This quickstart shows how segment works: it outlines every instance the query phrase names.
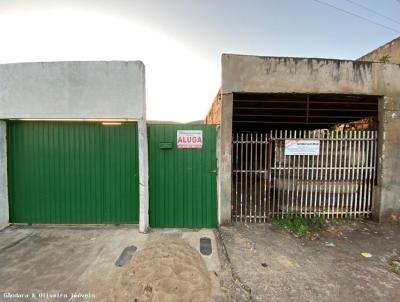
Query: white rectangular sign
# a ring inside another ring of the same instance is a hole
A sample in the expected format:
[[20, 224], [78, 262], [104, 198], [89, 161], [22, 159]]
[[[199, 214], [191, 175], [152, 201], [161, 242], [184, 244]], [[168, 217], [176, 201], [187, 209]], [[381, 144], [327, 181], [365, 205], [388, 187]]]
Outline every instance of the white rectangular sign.
[[203, 135], [202, 137], [203, 131], [201, 130], [177, 130], [177, 148], [202, 148], [203, 140]]
[[285, 155], [319, 155], [320, 153], [320, 141], [318, 140], [300, 139], [289, 139], [285, 140]]

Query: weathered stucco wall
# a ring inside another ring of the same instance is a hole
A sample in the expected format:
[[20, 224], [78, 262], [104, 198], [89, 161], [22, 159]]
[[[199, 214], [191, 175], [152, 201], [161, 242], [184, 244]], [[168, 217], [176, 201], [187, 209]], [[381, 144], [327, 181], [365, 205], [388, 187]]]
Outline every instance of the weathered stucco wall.
[[358, 60], [365, 61], [369, 61], [380, 62], [382, 58], [382, 57], [387, 55], [390, 56], [390, 63], [393, 63], [400, 64], [400, 37], [397, 38], [374, 50], [367, 54], [359, 58]]
[[145, 111], [145, 71], [143, 63], [139, 61], [125, 62], [115, 61], [103, 62], [58, 62], [10, 64], [0, 65], [0, 119], [21, 118], [76, 118], [111, 118], [140, 119], [144, 117]]
[[[316, 94], [352, 94], [380, 96], [379, 137], [379, 149], [378, 184], [375, 190], [375, 203], [373, 209], [374, 216], [381, 221], [393, 218], [400, 219], [400, 162], [397, 157], [400, 149], [400, 89], [400, 65], [368, 62], [307, 58], [287, 58], [234, 55], [224, 54], [222, 58], [222, 83], [221, 92], [224, 97], [236, 92], [259, 93], [293, 93]], [[221, 156], [219, 185], [220, 191], [220, 203], [227, 204], [224, 208], [229, 208], [231, 201], [231, 151], [230, 146], [232, 139], [232, 97], [222, 98], [221, 109], [221, 141], [220, 152]], [[221, 221], [230, 222], [230, 217], [224, 216]]]
[[399, 74], [400, 66], [395, 64], [384, 64], [368, 62], [321, 59], [265, 57], [234, 55], [222, 55], [222, 93], [240, 92], [269, 93], [327, 93], [385, 95], [398, 95], [400, 91], [399, 80], [395, 76]]

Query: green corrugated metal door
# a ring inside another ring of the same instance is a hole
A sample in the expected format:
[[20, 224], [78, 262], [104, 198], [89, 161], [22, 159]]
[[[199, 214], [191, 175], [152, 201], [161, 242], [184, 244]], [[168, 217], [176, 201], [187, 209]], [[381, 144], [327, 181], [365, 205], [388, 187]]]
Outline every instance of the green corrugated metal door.
[[10, 222], [33, 223], [72, 224], [138, 223], [138, 202], [139, 198], [137, 125], [133, 123], [123, 123], [119, 125], [107, 126], [96, 122], [67, 122], [9, 121], [7, 125]]
[[[149, 150], [150, 174], [149, 178], [150, 200], [150, 226], [155, 227], [206, 228], [217, 227], [216, 164], [216, 128], [212, 125], [149, 125]], [[201, 130], [203, 138], [202, 148], [196, 149], [177, 149], [177, 130]]]

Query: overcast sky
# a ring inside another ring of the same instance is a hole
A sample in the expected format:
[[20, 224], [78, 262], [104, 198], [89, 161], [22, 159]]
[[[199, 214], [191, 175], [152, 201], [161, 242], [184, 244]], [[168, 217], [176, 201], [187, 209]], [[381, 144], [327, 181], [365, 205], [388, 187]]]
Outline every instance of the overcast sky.
[[[220, 58], [222, 53], [235, 53], [280, 56], [315, 57], [355, 59], [400, 35], [400, 0], [247, 0], [95, 0], [91, 1], [25, 0], [0, 0], [0, 63], [44, 61], [87, 60], [142, 60], [146, 66], [147, 88], [147, 119], [185, 121], [204, 119], [220, 84]], [[347, 11], [362, 17], [357, 17], [340, 10]], [[324, 5], [321, 1], [336, 7]]]

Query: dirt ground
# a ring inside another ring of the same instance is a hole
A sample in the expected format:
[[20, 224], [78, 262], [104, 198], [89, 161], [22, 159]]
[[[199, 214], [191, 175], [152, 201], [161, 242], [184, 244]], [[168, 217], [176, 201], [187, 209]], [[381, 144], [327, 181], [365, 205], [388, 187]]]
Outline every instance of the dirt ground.
[[[199, 302], [209, 302], [211, 298], [211, 284], [209, 275], [204, 262], [198, 252], [182, 239], [162, 239], [152, 241], [147, 243], [144, 248], [137, 253], [129, 264], [120, 271], [116, 272], [113, 280], [113, 284], [107, 288], [106, 292], [97, 296], [102, 298], [97, 301], [111, 301], [176, 302], [184, 302], [188, 301]], [[103, 285], [99, 284], [93, 291], [100, 293]]]
[[[249, 291], [249, 296], [236, 297], [236, 301], [361, 301], [400, 301], [400, 276], [390, 271], [389, 259], [400, 250], [400, 225], [377, 224], [370, 221], [359, 221], [331, 226], [328, 230], [321, 233], [318, 239], [312, 240], [301, 239], [281, 230], [276, 224], [256, 224], [250, 225], [238, 224], [232, 227], [224, 227], [220, 229], [220, 236], [231, 263], [233, 272], [242, 286]], [[370, 253], [373, 257], [367, 258], [361, 256], [362, 252]]]

